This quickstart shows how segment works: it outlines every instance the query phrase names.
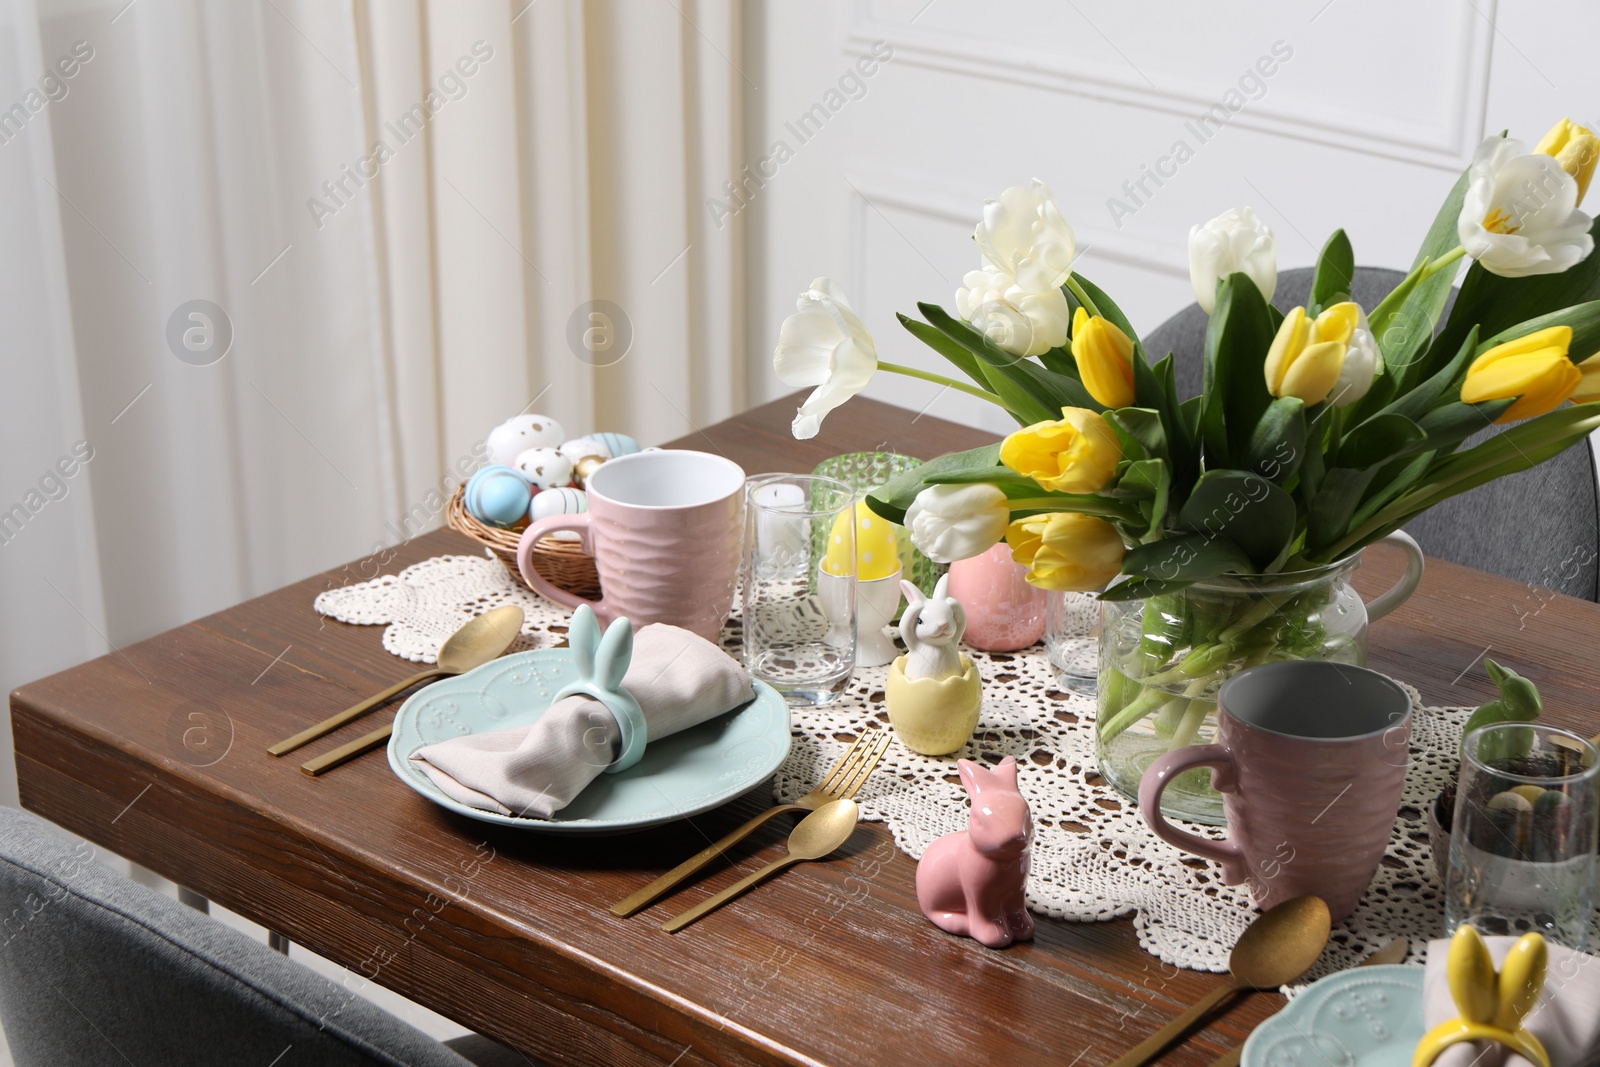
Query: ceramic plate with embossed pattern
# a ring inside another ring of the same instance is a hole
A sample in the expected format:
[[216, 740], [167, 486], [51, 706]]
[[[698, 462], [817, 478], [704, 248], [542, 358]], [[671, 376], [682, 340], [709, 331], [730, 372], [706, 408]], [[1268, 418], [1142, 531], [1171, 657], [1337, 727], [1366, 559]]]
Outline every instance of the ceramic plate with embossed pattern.
[[789, 710], [781, 695], [761, 681], [755, 681], [756, 699], [741, 708], [650, 744], [638, 764], [618, 774], [602, 774], [552, 819], [509, 816], [470, 807], [447, 796], [408, 757], [420, 748], [455, 737], [530, 725], [548, 709], [556, 692], [577, 674], [567, 648], [533, 650], [506, 656], [464, 674], [433, 683], [406, 700], [396, 716], [388, 750], [389, 765], [406, 785], [435, 803], [470, 818], [546, 833], [604, 834], [628, 832], [695, 815], [728, 802], [764, 782], [787, 756], [791, 739]]
[[1423, 967], [1393, 965], [1356, 968], [1336, 973], [1313, 984], [1255, 1030], [1243, 1047], [1242, 1066], [1250, 1067], [1409, 1067], [1415, 1047], [1425, 1033], [1423, 1010]]

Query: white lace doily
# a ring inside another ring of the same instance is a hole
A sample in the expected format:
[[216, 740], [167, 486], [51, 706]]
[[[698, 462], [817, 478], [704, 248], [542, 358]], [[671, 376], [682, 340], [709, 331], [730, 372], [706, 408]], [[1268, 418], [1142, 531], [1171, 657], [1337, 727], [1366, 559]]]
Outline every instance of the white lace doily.
[[[1018, 654], [971, 652], [984, 682], [984, 700], [978, 729], [966, 748], [951, 757], [925, 757], [893, 743], [858, 798], [864, 819], [886, 822], [900, 848], [915, 858], [938, 836], [967, 827], [967, 800], [954, 771], [957, 755], [992, 763], [1012, 754], [1019, 764], [1019, 785], [1033, 812], [1035, 827], [1028, 902], [1038, 913], [1079, 922], [1131, 916], [1141, 946], [1170, 965], [1224, 972], [1230, 949], [1255, 913], [1243, 886], [1222, 886], [1217, 867], [1155, 839], [1128, 800], [1101, 780], [1094, 761], [1094, 699], [1060, 691], [1040, 646]], [[1456, 752], [1468, 709], [1423, 707], [1416, 691], [1407, 685], [1415, 709], [1411, 756], [1400, 813], [1384, 860], [1357, 911], [1334, 929], [1332, 946], [1308, 978], [1349, 966], [1397, 935], [1410, 938], [1414, 957], [1443, 931], [1442, 895], [1429, 844], [1425, 806], [1454, 774]], [[469, 617], [504, 603], [523, 607], [530, 647], [551, 647], [566, 630], [567, 612], [515, 582], [499, 562], [485, 557], [449, 556], [426, 560], [395, 575], [323, 592], [314, 603], [319, 612], [350, 623], [385, 624], [384, 648], [411, 661], [434, 662], [439, 645]], [[774, 781], [777, 798], [790, 801], [814, 787], [864, 728], [888, 728], [883, 702], [886, 668], [859, 669], [846, 696], [826, 708], [794, 708], [794, 746]], [[737, 652], [738, 616], [724, 633], [724, 645]], [[1187, 826], [1215, 837], [1222, 830]]]

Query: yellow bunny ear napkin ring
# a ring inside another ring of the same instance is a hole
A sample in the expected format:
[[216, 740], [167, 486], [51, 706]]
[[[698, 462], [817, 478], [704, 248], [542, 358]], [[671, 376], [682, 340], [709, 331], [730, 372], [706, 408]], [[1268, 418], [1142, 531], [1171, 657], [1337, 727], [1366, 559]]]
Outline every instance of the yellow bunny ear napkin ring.
[[1507, 955], [1500, 972], [1496, 973], [1486, 943], [1475, 928], [1462, 924], [1452, 938], [1446, 968], [1451, 995], [1460, 1016], [1435, 1026], [1419, 1043], [1413, 1055], [1412, 1067], [1429, 1067], [1446, 1048], [1462, 1042], [1493, 1042], [1507, 1047], [1537, 1067], [1552, 1067], [1548, 1055], [1536, 1036], [1522, 1028], [1522, 1021], [1542, 993], [1548, 954], [1543, 936], [1530, 932], [1518, 940]]

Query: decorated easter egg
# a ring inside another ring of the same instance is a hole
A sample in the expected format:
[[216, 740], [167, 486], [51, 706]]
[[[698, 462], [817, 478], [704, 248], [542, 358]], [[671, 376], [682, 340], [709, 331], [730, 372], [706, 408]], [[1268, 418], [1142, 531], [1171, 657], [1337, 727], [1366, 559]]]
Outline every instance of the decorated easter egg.
[[463, 502], [469, 513], [482, 522], [501, 527], [510, 527], [527, 515], [531, 490], [528, 480], [517, 470], [501, 465], [492, 465], [478, 470], [469, 480], [464, 491]]
[[587, 456], [577, 461], [574, 470], [575, 480], [580, 484], [586, 486], [589, 477], [607, 461], [597, 456]]
[[[565, 514], [575, 514], [587, 511], [587, 497], [583, 490], [567, 487], [558, 487], [535, 493], [530, 502], [527, 516], [532, 520]], [[577, 541], [581, 539], [576, 531], [557, 531], [549, 535], [555, 539], [565, 541]]]
[[511, 466], [522, 452], [535, 447], [557, 448], [567, 437], [559, 422], [548, 416], [535, 414], [514, 416], [493, 429], [486, 440], [489, 462], [493, 464]]
[[591, 456], [599, 456], [602, 460], [614, 458], [606, 446], [592, 437], [584, 437], [565, 442], [559, 448], [560, 453], [567, 458], [575, 465], [583, 458]]
[[554, 447], [535, 447], [520, 453], [516, 458], [515, 467], [535, 489], [543, 490], [569, 485], [573, 477], [573, 463]]
[[607, 458], [615, 458], [622, 455], [632, 454], [641, 451], [639, 443], [631, 436], [624, 434], [612, 432], [602, 432], [589, 435], [591, 439], [603, 445], [607, 450], [606, 454]]
[[851, 570], [850, 562], [849, 525], [853, 520], [855, 527], [856, 576], [858, 581], [870, 581], [891, 576], [900, 566], [893, 525], [872, 511], [862, 499], [856, 503], [851, 511], [841, 513], [836, 519], [828, 536], [827, 550], [822, 566], [827, 573], [847, 576]]

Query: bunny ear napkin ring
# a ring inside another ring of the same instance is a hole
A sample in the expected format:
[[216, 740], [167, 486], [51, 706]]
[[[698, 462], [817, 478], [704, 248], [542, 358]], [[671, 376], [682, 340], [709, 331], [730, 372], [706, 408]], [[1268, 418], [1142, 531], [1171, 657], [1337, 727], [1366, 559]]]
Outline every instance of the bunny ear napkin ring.
[[598, 620], [589, 605], [580, 605], [574, 612], [569, 628], [568, 641], [579, 676], [555, 694], [552, 704], [570, 696], [586, 696], [603, 703], [618, 723], [621, 744], [619, 757], [606, 768], [606, 773], [617, 773], [632, 767], [643, 755], [648, 739], [648, 727], [639, 703], [621, 684], [631, 662], [633, 647], [633, 633], [630, 621], [624, 617], [617, 618], [601, 636]]
[[1547, 945], [1538, 933], [1526, 933], [1511, 949], [1497, 975], [1488, 948], [1475, 928], [1462, 924], [1453, 937], [1447, 957], [1447, 975], [1452, 998], [1461, 1015], [1434, 1027], [1415, 1048], [1412, 1067], [1428, 1067], [1446, 1047], [1462, 1042], [1493, 1042], [1507, 1047], [1537, 1067], [1550, 1067], [1551, 1062], [1539, 1039], [1522, 1027], [1523, 1017], [1532, 1009], [1542, 990], [1547, 960]]

